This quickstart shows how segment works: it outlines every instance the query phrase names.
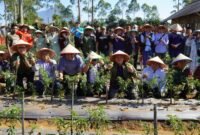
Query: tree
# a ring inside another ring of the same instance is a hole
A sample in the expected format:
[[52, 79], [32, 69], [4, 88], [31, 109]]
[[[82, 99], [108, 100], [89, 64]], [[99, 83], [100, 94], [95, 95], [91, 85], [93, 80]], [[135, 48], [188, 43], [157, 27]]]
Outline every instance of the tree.
[[[78, 12], [78, 21], [81, 22], [81, 5], [80, 5], [82, 0], [77, 0], [77, 4]], [[75, 4], [75, 0], [70, 0], [71, 4], [74, 5]]]
[[128, 6], [128, 9], [126, 11], [127, 15], [131, 13], [132, 13], [134, 19], [135, 16], [135, 13], [139, 11], [140, 10], [140, 6], [138, 2], [137, 4], [137, 0], [131, 0], [131, 1]]
[[111, 9], [111, 4], [107, 2], [104, 1], [106, 0], [99, 0], [98, 4], [97, 5], [98, 17], [104, 18], [108, 15], [107, 14]]
[[122, 20], [124, 17], [124, 10], [127, 6], [127, 0], [120, 0], [116, 3], [115, 8], [119, 9], [117, 10], [121, 12], [120, 13], [122, 16]]
[[172, 1], [176, 4], [172, 7], [176, 8], [172, 11], [171, 10], [171, 14], [175, 13], [181, 9], [179, 8], [181, 8], [188, 5], [189, 4], [197, 0], [174, 0]]
[[148, 5], [146, 3], [141, 6], [143, 7], [141, 7], [144, 13], [144, 20], [150, 22], [148, 21], [153, 22], [154, 22], [155, 19], [156, 22], [160, 20], [159, 18], [159, 14], [158, 11], [157, 6], [153, 5], [152, 7]]

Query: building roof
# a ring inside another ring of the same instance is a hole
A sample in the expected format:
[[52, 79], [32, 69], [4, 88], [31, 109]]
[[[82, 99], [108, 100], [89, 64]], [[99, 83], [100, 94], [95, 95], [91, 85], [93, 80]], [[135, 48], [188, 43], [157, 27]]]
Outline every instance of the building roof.
[[197, 0], [188, 5], [183, 8], [177, 12], [167, 18], [163, 20], [163, 22], [177, 18], [188, 15], [195, 13], [196, 13], [200, 12], [200, 0]]

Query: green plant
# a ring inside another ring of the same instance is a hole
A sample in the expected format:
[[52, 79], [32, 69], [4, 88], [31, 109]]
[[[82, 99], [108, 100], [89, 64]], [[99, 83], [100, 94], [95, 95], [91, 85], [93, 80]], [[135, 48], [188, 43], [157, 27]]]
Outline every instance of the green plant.
[[33, 135], [34, 133], [38, 128], [38, 126], [34, 123], [32, 124], [31, 125], [31, 129], [29, 133], [29, 135]]
[[14, 87], [15, 83], [14, 85], [16, 79], [16, 75], [11, 72], [8, 70], [7, 71], [0, 73], [4, 76], [2, 77], [5, 78], [6, 86], [6, 92], [5, 90], [6, 94], [8, 94], [14, 92], [12, 91]]
[[64, 119], [64, 118], [59, 117], [54, 119], [54, 123], [55, 123], [57, 127], [57, 131], [59, 134], [60, 135], [66, 135], [66, 133], [69, 128], [69, 121], [65, 120]]
[[16, 130], [15, 125], [16, 127], [17, 122], [19, 122], [20, 117], [21, 113], [21, 109], [15, 106], [11, 106], [13, 107], [10, 107], [6, 109], [5, 109], [1, 112], [0, 113], [0, 119], [6, 119], [6, 121], [10, 124], [8, 129], [7, 130], [8, 135], [15, 135]]
[[120, 128], [119, 131], [121, 135], [126, 135], [130, 132], [125, 128]]
[[106, 115], [106, 113], [103, 106], [99, 106], [96, 108], [90, 109], [88, 110], [89, 114], [90, 127], [95, 130], [96, 134], [97, 135], [103, 135], [105, 129], [108, 127], [109, 121]]
[[121, 98], [125, 98], [123, 97], [127, 96], [126, 93], [128, 89], [132, 83], [131, 79], [128, 79], [124, 80], [123, 78], [119, 77], [117, 78], [119, 86], [119, 91], [117, 97]]
[[89, 123], [88, 119], [84, 118], [82, 118], [79, 116], [78, 115], [76, 112], [71, 113], [73, 114], [73, 118], [75, 118], [73, 122], [73, 125], [76, 132], [76, 135], [84, 135], [84, 132], [88, 130], [89, 128]]
[[144, 133], [143, 135], [151, 135], [153, 132], [153, 128], [149, 123], [145, 122], [140, 122], [142, 127], [143, 127]]
[[46, 93], [48, 88], [50, 87], [50, 85], [52, 82], [53, 81], [52, 78], [49, 77], [48, 74], [44, 69], [40, 68], [39, 71], [39, 72], [41, 76], [44, 87], [43, 95], [44, 97]]
[[173, 115], [168, 115], [169, 120], [167, 121], [170, 125], [171, 129], [173, 130], [175, 135], [182, 135], [184, 130], [184, 127], [183, 123], [177, 116]]

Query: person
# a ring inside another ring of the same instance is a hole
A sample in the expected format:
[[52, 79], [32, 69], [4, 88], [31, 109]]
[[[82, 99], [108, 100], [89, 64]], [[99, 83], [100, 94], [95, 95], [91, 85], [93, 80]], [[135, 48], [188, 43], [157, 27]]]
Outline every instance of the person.
[[136, 70], [137, 68], [138, 53], [139, 51], [139, 40], [138, 31], [135, 29], [133, 29], [129, 31], [130, 33], [128, 37], [126, 39], [126, 47], [125, 52], [130, 55], [133, 55], [134, 66]]
[[182, 35], [177, 32], [181, 32], [183, 30], [181, 26], [178, 24], [172, 24], [174, 25], [170, 26], [171, 32], [169, 35], [169, 51], [168, 49], [170, 57], [173, 58], [177, 57], [180, 53], [183, 53], [184, 47], [183, 43], [183, 39]]
[[54, 50], [56, 54], [55, 58], [57, 61], [60, 57], [60, 53], [61, 51], [58, 41], [58, 36], [59, 28], [51, 25], [50, 27], [49, 25], [49, 27], [47, 35], [47, 43], [50, 49]]
[[47, 47], [47, 38], [45, 34], [41, 31], [40, 30], [36, 30], [35, 33], [36, 35], [34, 39], [34, 50], [33, 51], [35, 52], [41, 49], [42, 48]]
[[86, 73], [87, 75], [87, 86], [88, 88], [87, 95], [92, 96], [96, 93], [95, 92], [94, 86], [97, 79], [98, 78], [100, 77], [99, 70], [100, 70], [103, 63], [102, 61], [101, 63], [100, 59], [102, 59], [102, 57], [96, 53], [92, 51], [91, 51], [87, 58], [87, 60], [91, 60], [90, 65]]
[[44, 90], [44, 84], [43, 79], [41, 74], [42, 70], [41, 72], [42, 69], [44, 73], [45, 71], [50, 79], [51, 78], [52, 81], [49, 86], [53, 87], [52, 88], [50, 92], [55, 92], [52, 94], [56, 94], [58, 93], [57, 91], [59, 87], [61, 87], [59, 83], [56, 79], [56, 75], [55, 73], [57, 66], [57, 64], [55, 60], [53, 59], [55, 56], [56, 55], [54, 51], [50, 49], [46, 48], [40, 48], [42, 49], [38, 50], [36, 54], [38, 59], [35, 64], [34, 68], [35, 72], [35, 81], [34, 83], [36, 87], [36, 89], [40, 96], [45, 96], [45, 93], [48, 92]]
[[200, 49], [197, 50], [198, 57], [198, 61], [199, 65], [198, 66], [195, 70], [194, 75], [193, 73], [194, 78], [200, 80]]
[[198, 66], [199, 65], [198, 60], [199, 58], [197, 52], [200, 48], [200, 30], [197, 30], [194, 32], [196, 35], [195, 41], [194, 39], [191, 45], [191, 48], [190, 57], [192, 60], [192, 62], [190, 64], [190, 69], [192, 73], [193, 74], [195, 70]]
[[109, 54], [110, 46], [109, 41], [109, 37], [106, 30], [106, 27], [101, 27], [101, 30], [98, 36], [97, 37], [97, 43], [96, 41], [97, 48], [97, 52], [100, 53], [104, 54], [106, 56], [110, 55]]
[[181, 53], [172, 61], [173, 69], [174, 71], [172, 73], [172, 78], [173, 76], [172, 80], [173, 86], [178, 87], [179, 85], [183, 85], [184, 83], [183, 89], [178, 93], [181, 98], [186, 98], [186, 94], [187, 95], [189, 90], [187, 88], [187, 78], [192, 76], [191, 72], [189, 68], [188, 64], [192, 62], [192, 58], [191, 60], [190, 58], [186, 56]]
[[145, 68], [146, 64], [146, 63], [149, 58], [153, 56], [154, 50], [154, 41], [155, 39], [153, 31], [152, 33], [153, 26], [152, 26], [149, 24], [145, 24], [143, 27], [144, 32], [141, 33], [140, 40], [142, 44], [141, 50], [142, 52], [143, 64]]
[[85, 58], [87, 57], [87, 55], [91, 52], [89, 51], [93, 51], [96, 52], [97, 48], [96, 43], [96, 36], [92, 33], [94, 32], [94, 28], [90, 26], [86, 26], [84, 31], [84, 35], [82, 40], [83, 44], [81, 49]]
[[80, 23], [77, 21], [75, 24], [75, 28], [74, 26], [71, 30], [71, 32], [74, 36], [74, 43], [76, 48], [81, 49], [82, 47], [82, 42], [83, 32], [83, 28], [80, 27]]
[[112, 42], [111, 40], [112, 44], [113, 52], [114, 53], [120, 50], [123, 51], [125, 51], [125, 39], [124, 32], [125, 32], [123, 28], [121, 27], [116, 27], [113, 34], [111, 38], [112, 38]]
[[165, 63], [161, 60], [159, 56], [157, 56], [148, 60], [147, 63], [148, 66], [147, 67], [143, 69], [142, 73], [143, 89], [145, 94], [144, 97], [148, 97], [151, 91], [153, 93], [153, 97], [160, 98], [163, 93], [164, 93], [166, 80], [166, 74], [164, 70], [165, 66], [166, 67]]
[[7, 34], [6, 39], [6, 44], [8, 51], [11, 57], [12, 53], [10, 47], [14, 44], [20, 39], [20, 35], [17, 33], [18, 29], [18, 26], [16, 24], [12, 24], [11, 26], [11, 30], [10, 33]]
[[19, 34], [21, 38], [19, 39], [23, 40], [31, 45], [33, 45], [33, 40], [34, 40], [31, 34], [28, 33], [29, 29], [29, 26], [25, 24], [20, 27], [20, 30], [17, 31], [17, 34]]
[[[87, 64], [84, 64], [82, 57], [78, 54], [80, 54], [80, 51], [70, 44], [68, 44], [61, 52], [61, 57], [59, 61], [58, 67], [58, 71], [60, 80], [63, 80], [65, 90], [65, 94], [69, 94], [68, 93], [70, 90], [68, 83], [65, 77], [66, 76], [75, 76], [83, 72], [85, 72], [87, 71], [89, 67], [89, 60]], [[78, 78], [77, 77], [77, 82], [79, 82]]]
[[184, 53], [182, 53], [188, 57], [190, 57], [191, 49], [191, 47], [195, 39], [194, 35], [193, 37], [192, 29], [191, 28], [187, 28], [186, 31], [186, 36], [184, 38], [185, 47], [184, 48]]
[[26, 79], [27, 81], [28, 87], [29, 89], [30, 83], [33, 83], [34, 77], [34, 72], [32, 67], [34, 66], [35, 62], [33, 55], [28, 51], [32, 48], [32, 45], [22, 40], [20, 40], [14, 44], [11, 48], [12, 51], [15, 52], [12, 56], [11, 59], [11, 64], [15, 70], [17, 76], [16, 80], [16, 84], [21, 87], [24, 88], [26, 87], [23, 84], [23, 80]]
[[69, 43], [69, 37], [70, 33], [68, 28], [68, 30], [64, 29], [62, 30], [61, 30], [58, 37], [58, 41], [60, 48], [60, 50], [63, 50]]
[[167, 52], [167, 49], [169, 41], [167, 32], [167, 28], [163, 25], [159, 25], [161, 26], [158, 26], [158, 31], [155, 35], [155, 42], [154, 40], [155, 48], [155, 55], [161, 57], [159, 58], [164, 59]]
[[120, 91], [119, 81], [118, 79], [119, 77], [124, 80], [127, 81], [129, 78], [131, 82], [130, 84], [129, 84], [127, 92], [125, 92], [126, 98], [131, 99], [132, 99], [136, 96], [133, 90], [134, 86], [133, 78], [131, 77], [136, 77], [137, 75], [137, 73], [134, 67], [129, 63], [128, 62], [130, 58], [130, 56], [124, 52], [119, 50], [120, 51], [115, 52], [114, 54], [110, 56], [110, 61], [113, 62], [113, 66], [110, 71], [111, 77], [110, 82], [110, 86], [108, 94], [108, 98], [110, 99], [116, 97], [118, 92]]

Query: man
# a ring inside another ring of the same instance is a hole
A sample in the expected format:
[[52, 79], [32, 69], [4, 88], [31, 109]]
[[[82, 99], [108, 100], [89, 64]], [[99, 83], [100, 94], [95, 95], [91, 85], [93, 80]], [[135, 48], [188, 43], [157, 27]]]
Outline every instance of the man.
[[154, 37], [154, 33], [152, 31], [153, 26], [149, 25], [150, 24], [145, 24], [143, 27], [144, 32], [141, 35], [140, 40], [142, 44], [142, 51], [141, 49], [142, 53], [143, 61], [143, 65], [146, 66], [146, 63], [148, 59], [150, 59], [151, 56], [152, 58], [154, 51], [154, 42], [155, 38]]
[[[80, 55], [79, 55], [80, 53], [78, 49], [77, 49], [73, 46], [69, 44], [68, 45], [68, 46], [63, 49], [61, 53], [62, 56], [59, 61], [58, 68], [59, 76], [60, 80], [64, 80], [64, 85], [66, 89], [65, 93], [66, 95], [68, 91], [69, 92], [70, 89], [69, 88], [68, 83], [65, 77], [66, 76], [73, 76], [77, 75], [82, 72], [86, 72], [88, 70], [90, 61], [85, 65], [84, 64], [82, 59]], [[77, 77], [77, 82], [79, 82], [78, 78]]]
[[83, 44], [81, 49], [82, 49], [83, 54], [85, 58], [87, 57], [90, 51], [92, 51], [96, 52], [97, 48], [96, 43], [96, 36], [92, 33], [94, 32], [94, 28], [90, 26], [86, 26], [88, 27], [85, 27], [83, 39], [81, 40], [83, 40]]
[[20, 39], [20, 35], [17, 33], [18, 29], [18, 26], [16, 24], [12, 24], [11, 27], [11, 32], [7, 34], [6, 39], [6, 44], [8, 51], [11, 57], [11, 51], [10, 47], [14, 44]]
[[148, 96], [149, 93], [147, 92], [152, 92], [154, 97], [159, 98], [160, 98], [162, 93], [163, 93], [166, 80], [166, 74], [164, 70], [162, 69], [166, 67], [165, 63], [157, 56], [153, 58], [152, 58], [147, 61], [147, 67], [143, 69], [142, 74], [142, 78], [144, 83], [143, 88], [144, 91], [145, 89], [145, 96]]

